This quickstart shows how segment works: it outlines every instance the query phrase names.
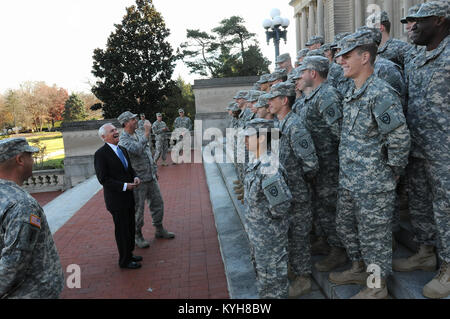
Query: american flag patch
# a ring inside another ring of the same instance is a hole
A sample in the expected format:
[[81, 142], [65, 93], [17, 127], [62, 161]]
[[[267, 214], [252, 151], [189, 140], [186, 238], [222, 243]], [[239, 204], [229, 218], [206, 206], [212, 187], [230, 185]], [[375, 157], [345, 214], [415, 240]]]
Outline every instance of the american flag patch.
[[31, 214], [30, 217], [30, 224], [39, 228], [41, 228], [41, 219], [37, 216], [33, 214]]

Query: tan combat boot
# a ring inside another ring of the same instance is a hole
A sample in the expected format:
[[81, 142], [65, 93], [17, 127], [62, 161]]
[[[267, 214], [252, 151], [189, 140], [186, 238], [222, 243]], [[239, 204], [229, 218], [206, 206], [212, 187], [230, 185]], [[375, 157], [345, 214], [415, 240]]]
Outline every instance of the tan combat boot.
[[396, 271], [405, 272], [417, 270], [431, 271], [435, 271], [437, 266], [436, 254], [435, 254], [433, 246], [424, 245], [420, 245], [419, 249], [417, 253], [407, 258], [393, 259], [393, 270]]
[[450, 264], [443, 262], [441, 266], [438, 274], [428, 283], [424, 286], [423, 291], [423, 295], [428, 298], [438, 299], [440, 298], [444, 298], [450, 295]]
[[363, 261], [356, 261], [352, 263], [352, 267], [348, 270], [341, 272], [334, 272], [330, 273], [329, 277], [329, 281], [336, 284], [340, 285], [349, 284], [355, 284], [366, 285], [368, 274], [366, 271], [365, 266]]
[[156, 226], [156, 228], [155, 237], [158, 238], [171, 239], [175, 237], [175, 234], [167, 231], [163, 226]]
[[233, 184], [238, 185], [242, 184], [241, 183], [241, 181], [239, 180], [235, 180], [234, 179]]
[[137, 247], [142, 248], [148, 248], [150, 246], [149, 242], [145, 240], [141, 232], [137, 232], [135, 235], [135, 243]]
[[309, 275], [305, 275], [303, 276], [298, 276], [290, 283], [289, 288], [289, 298], [297, 298], [303, 295], [307, 294], [311, 292], [311, 279]]
[[371, 288], [367, 287], [351, 298], [352, 299], [386, 299], [388, 296], [388, 292], [386, 284], [386, 280], [382, 277], [380, 281], [380, 288]]
[[240, 194], [244, 191], [244, 187], [241, 185], [242, 186], [238, 186], [234, 187], [234, 190], [236, 194]]
[[344, 248], [336, 247], [331, 247], [330, 254], [323, 259], [315, 263], [315, 265], [316, 269], [322, 272], [328, 272], [338, 267], [345, 265], [347, 261], [347, 256], [346, 252]]
[[311, 248], [311, 255], [328, 255], [330, 252], [330, 246], [329, 246], [325, 237], [318, 237], [316, 241], [312, 243]]

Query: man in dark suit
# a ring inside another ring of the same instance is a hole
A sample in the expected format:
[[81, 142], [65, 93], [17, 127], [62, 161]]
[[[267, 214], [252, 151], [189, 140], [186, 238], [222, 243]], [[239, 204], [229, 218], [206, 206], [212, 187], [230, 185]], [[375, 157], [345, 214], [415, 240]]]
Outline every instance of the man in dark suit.
[[99, 130], [99, 136], [105, 141], [105, 145], [96, 151], [94, 160], [94, 164], [97, 177], [104, 190], [104, 197], [107, 210], [112, 214], [115, 227], [115, 237], [119, 253], [119, 265], [122, 268], [135, 269], [142, 267], [139, 261], [143, 260], [141, 256], [135, 256], [132, 254], [135, 244], [135, 203], [133, 193], [133, 189], [139, 186], [140, 181], [132, 167], [130, 159], [126, 149], [118, 146], [119, 140], [119, 133], [116, 127], [110, 123], [106, 123]]

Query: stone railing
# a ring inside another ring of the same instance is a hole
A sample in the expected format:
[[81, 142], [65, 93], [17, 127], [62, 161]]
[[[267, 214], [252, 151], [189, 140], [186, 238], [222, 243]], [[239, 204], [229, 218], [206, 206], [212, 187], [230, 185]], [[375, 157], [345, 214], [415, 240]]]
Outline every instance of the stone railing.
[[45, 192], [58, 191], [65, 190], [65, 176], [64, 169], [55, 169], [53, 170], [49, 170], [33, 171], [33, 175], [26, 181], [24, 182], [23, 187], [25, 189], [30, 193], [36, 193]]

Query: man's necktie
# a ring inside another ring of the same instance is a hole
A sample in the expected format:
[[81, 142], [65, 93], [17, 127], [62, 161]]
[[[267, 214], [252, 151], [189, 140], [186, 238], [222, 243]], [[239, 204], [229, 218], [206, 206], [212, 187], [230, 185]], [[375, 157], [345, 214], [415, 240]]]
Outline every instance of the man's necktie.
[[128, 165], [124, 155], [121, 149], [119, 148], [121, 147], [117, 147], [117, 153], [125, 168], [126, 170], [128, 167]]

